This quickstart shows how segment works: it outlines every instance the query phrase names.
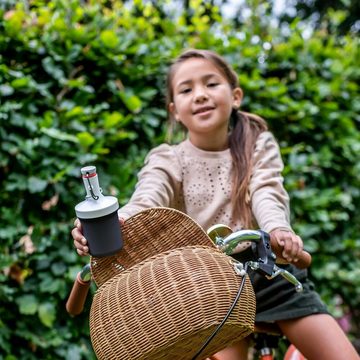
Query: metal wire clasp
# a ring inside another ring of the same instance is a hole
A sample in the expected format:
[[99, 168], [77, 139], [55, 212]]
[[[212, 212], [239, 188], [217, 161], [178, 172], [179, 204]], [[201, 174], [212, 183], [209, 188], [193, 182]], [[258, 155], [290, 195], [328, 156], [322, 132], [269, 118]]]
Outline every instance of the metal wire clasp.
[[245, 271], [244, 266], [241, 262], [232, 260], [231, 262], [234, 267], [235, 273], [240, 276], [245, 276], [246, 274], [246, 269]]

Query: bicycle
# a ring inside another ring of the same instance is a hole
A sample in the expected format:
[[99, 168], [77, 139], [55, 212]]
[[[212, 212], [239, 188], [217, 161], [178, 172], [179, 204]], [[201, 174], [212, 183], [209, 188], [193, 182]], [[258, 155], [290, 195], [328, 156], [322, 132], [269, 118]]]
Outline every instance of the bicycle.
[[[94, 324], [95, 319], [103, 318], [104, 307], [109, 306], [109, 302], [104, 306], [100, 301], [115, 286], [119, 286], [117, 282], [134, 271], [146, 266], [158, 266], [165, 257], [168, 261], [180, 256], [182, 252], [188, 254], [201, 253], [200, 262], [207, 256], [213, 256], [219, 263], [223, 261], [222, 266], [226, 266], [236, 275], [231, 274], [232, 280], [236, 279], [237, 285], [231, 291], [237, 295], [228, 312], [216, 328], [212, 327], [212, 334], [207, 330], [206, 341], [197, 340], [197, 352], [191, 347], [192, 354], [185, 351], [182, 358], [187, 359], [197, 359], [201, 356], [210, 359], [217, 359], [213, 354], [224, 346], [222, 338], [226, 337], [228, 329], [221, 332], [226, 323], [231, 320], [232, 312], [239, 311], [240, 303], [250, 309], [250, 302], [254, 301], [250, 282], [246, 276], [247, 267], [251, 267], [270, 278], [281, 275], [291, 282], [301, 291], [301, 285], [292, 275], [276, 266], [268, 234], [261, 231], [243, 230], [232, 233], [230, 229], [222, 225], [213, 227], [206, 233], [186, 215], [172, 209], [158, 208], [147, 210], [126, 221], [123, 228], [123, 233], [125, 237], [123, 253], [114, 257], [91, 259], [91, 264], [86, 265], [78, 274], [66, 306], [68, 312], [73, 315], [79, 314], [82, 310], [92, 278], [100, 288], [95, 295], [91, 310], [90, 327]], [[255, 261], [249, 261], [244, 265], [224, 254], [230, 253], [237, 244], [244, 241], [251, 241]], [[96, 351], [100, 354], [100, 358], [110, 358], [102, 354], [109, 349], [104, 349], [103, 342], [107, 341], [106, 347], [110, 347], [110, 343], [104, 336], [114, 337], [118, 335], [109, 334], [108, 329], [104, 329], [100, 335], [96, 334], [92, 339]], [[241, 324], [241, 337], [247, 336], [254, 331], [255, 308], [248, 310], [245, 315], [248, 319], [248, 323]], [[304, 252], [299, 266], [307, 266], [311, 260], [311, 256]], [[270, 350], [263, 347], [261, 360], [270, 360]], [[153, 240], [148, 242], [149, 246], [137, 246], [147, 238], [151, 232]], [[156, 297], [152, 295], [152, 299], [144, 299], [145, 304], [156, 305]], [[115, 314], [111, 313], [110, 318], [105, 319], [108, 324], [114, 321]], [[164, 359], [179, 358], [165, 352]], [[109, 293], [108, 299], [113, 300], [115, 294]], [[274, 332], [274, 328], [266, 328], [266, 332]], [[147, 230], [145, 236], [138, 228]], [[275, 253], [281, 254], [281, 249], [274, 249]], [[160, 356], [144, 357], [139, 358], [160, 358]], [[111, 327], [119, 326], [117, 320]], [[116, 314], [116, 316], [126, 316], [126, 314]], [[179, 228], [186, 233], [177, 232]], [[125, 357], [121, 358], [135, 359], [135, 357]], [[140, 336], [140, 342], [145, 340]], [[96, 325], [97, 330], [102, 326]], [[225, 272], [222, 267], [220, 272]], [[202, 281], [210, 276], [205, 276]], [[220, 255], [218, 249], [222, 251]], [[180, 343], [180, 352], [182, 348]]]

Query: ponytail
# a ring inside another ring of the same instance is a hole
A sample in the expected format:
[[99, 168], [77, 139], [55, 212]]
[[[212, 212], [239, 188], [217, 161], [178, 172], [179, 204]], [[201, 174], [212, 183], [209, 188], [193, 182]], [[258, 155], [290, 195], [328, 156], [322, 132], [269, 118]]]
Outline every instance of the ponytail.
[[257, 138], [260, 134], [268, 129], [265, 120], [254, 114], [242, 112], [234, 109], [231, 116], [232, 126], [232, 130], [229, 139], [229, 144], [234, 166], [232, 193], [232, 200], [233, 218], [240, 218], [244, 227], [250, 228], [254, 226], [252, 219], [252, 213], [248, 196], [248, 187], [252, 171], [252, 156]]

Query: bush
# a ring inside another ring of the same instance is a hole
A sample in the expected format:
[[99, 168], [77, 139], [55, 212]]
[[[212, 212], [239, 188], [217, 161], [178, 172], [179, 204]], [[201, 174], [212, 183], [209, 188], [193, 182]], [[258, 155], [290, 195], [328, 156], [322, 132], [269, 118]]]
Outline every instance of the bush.
[[83, 199], [84, 193], [78, 169], [87, 164], [96, 164], [104, 193], [113, 194], [124, 204], [130, 196], [145, 154], [150, 148], [164, 140], [164, 77], [168, 63], [184, 47], [210, 48], [225, 56], [238, 72], [241, 85], [245, 92], [244, 109], [264, 115], [281, 144], [286, 167], [286, 185], [292, 199], [294, 227], [304, 239], [314, 258], [311, 275], [334, 315], [350, 310], [354, 318], [354, 334], [359, 323], [360, 285], [360, 238], [358, 205], [360, 196], [359, 125], [359, 40], [348, 35], [337, 37], [321, 29], [306, 39], [295, 20], [289, 36], [270, 25], [256, 20], [256, 11], [250, 21], [235, 28], [220, 17], [218, 9], [194, 0], [190, 13], [181, 15], [169, 13], [163, 1], [155, 5], [135, 0], [133, 6], [122, 6], [121, 2], [52, 0], [47, 2], [37, 1], [3, 5], [0, 11], [0, 181], [1, 185], [0, 278], [0, 359], [94, 359], [89, 339], [88, 313], [73, 319], [65, 313], [65, 302], [77, 272], [86, 261], [75, 254], [70, 234], [74, 217], [74, 205]]

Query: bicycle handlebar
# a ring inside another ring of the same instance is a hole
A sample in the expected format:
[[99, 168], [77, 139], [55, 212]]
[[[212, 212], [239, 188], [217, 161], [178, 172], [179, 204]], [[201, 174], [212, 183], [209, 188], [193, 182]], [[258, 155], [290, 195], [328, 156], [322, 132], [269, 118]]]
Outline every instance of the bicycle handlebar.
[[[234, 232], [227, 225], [217, 224], [208, 229], [207, 234], [215, 243], [220, 250], [226, 254], [232, 256], [239, 261], [240, 260], [240, 264], [244, 263], [251, 268], [269, 279], [272, 279], [279, 275], [283, 276], [286, 280], [295, 285], [295, 289], [299, 292], [303, 291], [303, 286], [292, 274], [285, 269], [276, 266], [275, 261], [278, 258], [282, 258], [282, 254], [283, 248], [278, 245], [276, 241], [271, 242], [269, 234], [261, 230], [241, 230]], [[299, 268], [305, 268], [309, 266], [311, 262], [311, 255], [303, 250], [298, 261], [292, 263]], [[244, 242], [251, 242], [251, 246], [248, 251], [238, 253], [234, 253], [235, 247]], [[234, 255], [241, 255], [241, 260]]]
[[[297, 280], [290, 277], [285, 270], [279, 269], [275, 264], [275, 258], [283, 259], [282, 254], [283, 248], [275, 241], [270, 242], [270, 235], [261, 230], [241, 230], [234, 232], [228, 227], [224, 225], [218, 224], [211, 227], [207, 232], [209, 236], [215, 243], [221, 251], [228, 255], [232, 255], [235, 248], [241, 243], [250, 241], [253, 245], [252, 249], [253, 253], [252, 258], [255, 262], [251, 261], [253, 267], [267, 277], [271, 278], [280, 274], [298, 287]], [[83, 310], [85, 302], [91, 283], [91, 276], [90, 265], [86, 264], [83, 268], [77, 275], [76, 279], [66, 304], [66, 309], [69, 314], [73, 316], [79, 315]], [[311, 263], [311, 256], [307, 251], [302, 251], [298, 261], [292, 263], [299, 268], [307, 268]]]
[[83, 268], [77, 275], [76, 279], [74, 283], [66, 304], [66, 309], [68, 313], [72, 316], [78, 315], [82, 313], [87, 295], [91, 284], [91, 280], [90, 265], [88, 264], [83, 267]]
[[[257, 244], [261, 242], [265, 232], [258, 230], [240, 230], [230, 234], [224, 238], [217, 238], [217, 244], [222, 251], [227, 254], [231, 255], [238, 244], [249, 241]], [[292, 264], [301, 269], [306, 268], [310, 266], [312, 260], [311, 255], [307, 252], [303, 250], [300, 254], [299, 258], [297, 262], [292, 262]], [[282, 255], [283, 247], [279, 245], [276, 241], [271, 241], [271, 249], [276, 256], [278, 258], [282, 259]]]

